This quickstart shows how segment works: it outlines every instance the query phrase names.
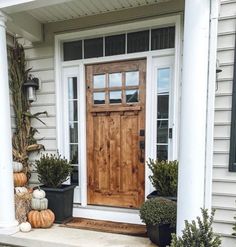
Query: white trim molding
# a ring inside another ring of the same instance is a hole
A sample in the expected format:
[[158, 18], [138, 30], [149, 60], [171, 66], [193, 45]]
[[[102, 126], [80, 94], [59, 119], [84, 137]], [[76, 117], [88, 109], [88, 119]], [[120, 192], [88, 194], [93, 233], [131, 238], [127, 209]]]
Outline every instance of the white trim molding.
[[[153, 119], [151, 111], [154, 110], [152, 100], [155, 96], [153, 98], [152, 94], [155, 94], [153, 84], [156, 82], [152, 72], [154, 67], [154, 59], [165, 61], [165, 58], [171, 58], [171, 62], [174, 66], [173, 80], [173, 84], [178, 84], [173, 86], [176, 91], [176, 100], [178, 101], [179, 97], [180, 60], [181, 54], [181, 15], [152, 19], [130, 23], [119, 25], [115, 25], [72, 33], [59, 34], [55, 36], [55, 68], [57, 108], [57, 140], [59, 152], [65, 153], [64, 138], [62, 134], [64, 129], [64, 123], [62, 111], [63, 107], [62, 80], [63, 77], [62, 70], [68, 68], [77, 68], [79, 71], [79, 92], [80, 97], [79, 102], [79, 117], [80, 121], [79, 132], [80, 137], [79, 156], [81, 168], [80, 173], [80, 193], [81, 197], [79, 201], [82, 205], [78, 208], [74, 208], [74, 214], [76, 217], [80, 213], [85, 212], [86, 215], [96, 215], [97, 209], [92, 213], [93, 208], [89, 208], [89, 210], [81, 210], [88, 208], [87, 201], [87, 179], [86, 144], [86, 95], [85, 72], [85, 65], [90, 64], [101, 63], [133, 59], [146, 58], [147, 62], [146, 93], [146, 133], [145, 137], [146, 147], [145, 157], [147, 161], [149, 157], [155, 159], [156, 151], [156, 140], [153, 142], [153, 133], [150, 132], [151, 129], [156, 128], [156, 120], [152, 121]], [[109, 34], [109, 35], [131, 31], [162, 27], [172, 25], [176, 27], [176, 34], [175, 49], [168, 49], [134, 53], [120, 55], [69, 61], [63, 61], [62, 42], [102, 36]], [[151, 192], [152, 187], [148, 177], [149, 175], [149, 169], [145, 165], [145, 196]], [[175, 129], [175, 133], [178, 133], [178, 116], [179, 108], [177, 102], [174, 103], [174, 111], [178, 111], [173, 114], [176, 118]], [[177, 147], [175, 147], [171, 156], [176, 159], [178, 158]], [[113, 220], [118, 220], [118, 212]], [[102, 219], [102, 215], [107, 215], [107, 213], [102, 213], [100, 219]], [[176, 139], [176, 146], [179, 141]], [[127, 212], [121, 215], [126, 216]], [[137, 219], [138, 215], [135, 215], [135, 219]], [[176, 134], [175, 138], [179, 136]]]

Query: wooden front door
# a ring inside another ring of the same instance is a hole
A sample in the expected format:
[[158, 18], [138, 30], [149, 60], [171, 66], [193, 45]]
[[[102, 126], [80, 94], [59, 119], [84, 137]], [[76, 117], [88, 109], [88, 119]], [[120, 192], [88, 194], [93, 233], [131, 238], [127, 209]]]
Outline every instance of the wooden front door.
[[130, 208], [138, 208], [144, 200], [144, 179], [145, 125], [145, 89], [146, 67], [146, 60], [141, 60], [116, 62], [91, 65], [86, 66], [87, 100], [87, 151], [88, 173], [88, 204], [111, 206]]

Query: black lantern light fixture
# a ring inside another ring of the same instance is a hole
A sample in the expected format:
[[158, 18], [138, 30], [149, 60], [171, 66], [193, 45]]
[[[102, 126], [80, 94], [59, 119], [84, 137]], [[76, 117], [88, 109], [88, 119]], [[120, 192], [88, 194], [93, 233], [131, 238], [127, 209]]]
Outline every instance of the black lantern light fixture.
[[40, 89], [39, 88], [39, 79], [35, 77], [34, 77], [30, 74], [28, 79], [27, 80], [24, 84], [25, 85], [23, 85], [26, 91], [27, 96], [27, 100], [31, 103], [35, 101], [36, 101], [36, 90]]

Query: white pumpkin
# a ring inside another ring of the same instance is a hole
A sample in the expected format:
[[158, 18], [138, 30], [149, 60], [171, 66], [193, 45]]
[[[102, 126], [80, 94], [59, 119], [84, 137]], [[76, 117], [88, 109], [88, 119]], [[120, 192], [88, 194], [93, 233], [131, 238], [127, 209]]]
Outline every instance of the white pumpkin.
[[31, 231], [31, 224], [28, 222], [24, 222], [19, 225], [20, 231], [24, 232], [28, 232]]
[[35, 198], [40, 199], [45, 198], [46, 194], [44, 190], [41, 190], [40, 188], [33, 191], [33, 198]]
[[31, 208], [35, 210], [40, 210], [38, 211], [44, 210], [48, 208], [48, 199], [46, 198], [39, 199], [37, 198], [32, 198], [31, 203]]
[[15, 190], [16, 194], [20, 194], [23, 193], [21, 194], [26, 193], [28, 192], [28, 189], [25, 187], [15, 187]]
[[13, 171], [14, 173], [18, 173], [22, 171], [23, 170], [23, 166], [22, 163], [18, 162], [13, 162]]

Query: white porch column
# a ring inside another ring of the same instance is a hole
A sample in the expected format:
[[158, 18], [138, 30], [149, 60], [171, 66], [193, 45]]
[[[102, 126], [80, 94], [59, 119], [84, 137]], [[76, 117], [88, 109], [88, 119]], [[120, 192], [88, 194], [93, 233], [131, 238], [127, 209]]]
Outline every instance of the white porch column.
[[5, 21], [6, 21], [4, 16], [0, 11], [0, 114], [1, 118], [0, 125], [0, 189], [1, 193], [0, 206], [0, 234], [12, 234], [18, 231], [18, 223], [15, 219], [14, 198], [13, 176], [12, 161], [11, 123], [10, 118], [10, 109], [9, 92], [8, 73], [6, 37]]
[[200, 216], [200, 207], [204, 208], [205, 180], [205, 160], [206, 146], [207, 104], [208, 75], [209, 45], [210, 8], [210, 0], [185, 0], [184, 42], [183, 53], [183, 68], [181, 114], [180, 144], [178, 198], [177, 227], [177, 234], [181, 236], [181, 232], [184, 227], [184, 220], [194, 220], [196, 216]]

